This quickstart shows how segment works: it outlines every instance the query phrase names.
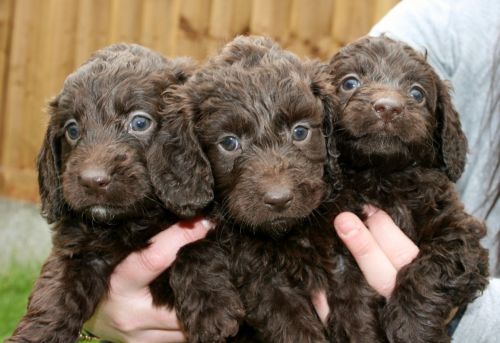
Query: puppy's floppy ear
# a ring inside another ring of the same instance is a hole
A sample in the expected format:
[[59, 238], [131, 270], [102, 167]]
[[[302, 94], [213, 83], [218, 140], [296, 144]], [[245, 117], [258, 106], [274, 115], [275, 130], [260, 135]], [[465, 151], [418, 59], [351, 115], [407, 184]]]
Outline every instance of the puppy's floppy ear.
[[454, 182], [458, 180], [464, 169], [466, 161], [466, 155], [468, 147], [466, 137], [461, 127], [459, 116], [452, 103], [450, 95], [449, 86], [444, 82], [440, 81], [438, 84], [438, 96], [436, 108], [436, 114], [438, 123], [435, 141], [439, 143], [438, 152], [441, 158], [442, 167], [446, 173], [450, 180]]
[[343, 178], [340, 166], [338, 162], [339, 153], [337, 149], [334, 131], [334, 120], [337, 116], [338, 107], [338, 98], [337, 100], [330, 78], [332, 77], [328, 74], [326, 65], [320, 65], [317, 68], [310, 85], [312, 93], [321, 100], [324, 112], [323, 125], [323, 131], [326, 139], [327, 155], [328, 153], [327, 160], [326, 171], [329, 182], [333, 187], [334, 190], [341, 190], [343, 183], [342, 178]]
[[37, 159], [38, 177], [39, 189], [41, 200], [41, 210], [42, 214], [50, 224], [61, 218], [64, 212], [65, 204], [62, 191], [62, 187], [60, 178], [61, 172], [61, 167], [60, 146], [58, 140], [56, 127], [52, 121], [54, 113], [58, 106], [58, 98], [54, 98], [49, 104], [49, 112], [52, 116], [48, 126], [42, 146]]
[[182, 217], [194, 216], [198, 211], [208, 205], [213, 199], [213, 179], [209, 162], [201, 148], [194, 130], [194, 122], [189, 105], [182, 95], [178, 93], [180, 86], [173, 86], [163, 94], [166, 104], [160, 130], [148, 153], [148, 164], [152, 182], [158, 196], [171, 211]]

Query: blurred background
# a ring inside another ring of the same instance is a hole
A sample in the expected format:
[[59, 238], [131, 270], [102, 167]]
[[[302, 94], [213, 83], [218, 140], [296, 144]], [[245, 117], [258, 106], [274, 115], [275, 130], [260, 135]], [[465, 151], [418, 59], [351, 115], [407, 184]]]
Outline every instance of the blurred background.
[[0, 237], [2, 244], [0, 250], [0, 341], [9, 334], [24, 309], [28, 294], [41, 262], [47, 255], [50, 248], [49, 228], [39, 214], [35, 162], [46, 127], [48, 117], [44, 109], [48, 100], [58, 93], [66, 76], [87, 59], [93, 51], [115, 42], [134, 42], [156, 50], [167, 56], [190, 56], [201, 62], [234, 36], [241, 34], [269, 35], [285, 47], [301, 56], [327, 59], [343, 45], [367, 33], [373, 24], [398, 2], [397, 0], [0, 0]]

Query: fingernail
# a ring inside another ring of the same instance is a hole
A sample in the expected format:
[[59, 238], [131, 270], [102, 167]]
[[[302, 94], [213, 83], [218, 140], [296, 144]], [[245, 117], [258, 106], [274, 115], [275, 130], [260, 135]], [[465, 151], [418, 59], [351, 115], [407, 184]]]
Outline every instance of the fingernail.
[[202, 225], [204, 229], [209, 230], [215, 226], [215, 225], [216, 224], [211, 221], [207, 219], [203, 219], [202, 221], [201, 219], [201, 225]]
[[336, 230], [337, 228], [338, 233], [344, 236], [348, 236], [353, 234], [358, 231], [358, 226], [350, 220], [338, 220], [335, 226]]
[[340, 225], [340, 226], [336, 228], [338, 229], [339, 233], [343, 235], [343, 236], [347, 236], [351, 235], [357, 231], [357, 227], [349, 225]]
[[363, 207], [363, 210], [367, 217], [369, 217], [373, 215], [374, 214], [380, 210], [376, 207], [372, 205], [368, 204]]

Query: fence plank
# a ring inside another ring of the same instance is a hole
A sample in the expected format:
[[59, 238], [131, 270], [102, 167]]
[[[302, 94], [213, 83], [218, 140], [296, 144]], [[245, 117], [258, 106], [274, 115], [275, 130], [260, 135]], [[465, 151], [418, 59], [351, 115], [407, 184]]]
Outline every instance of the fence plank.
[[[284, 45], [289, 49], [302, 56], [317, 57], [324, 57], [330, 52], [325, 50], [325, 46], [328, 47], [324, 40], [331, 41], [330, 35], [333, 6], [332, 0], [318, 0], [314, 2], [314, 6], [309, 0], [294, 0], [291, 12], [290, 33], [289, 41]], [[323, 13], [319, 17], [318, 13]]]
[[248, 33], [249, 30], [250, 18], [251, 1], [245, 0], [212, 0], [210, 15], [209, 34], [208, 32], [209, 37], [207, 54], [213, 54], [224, 44], [237, 35]]
[[143, 4], [142, 23], [142, 30], [140, 40], [141, 43], [148, 47], [170, 56], [175, 53], [176, 45], [176, 39], [178, 31], [179, 16], [180, 10], [180, 0], [144, 0]]
[[[43, 129], [38, 128], [32, 131], [32, 121], [37, 119], [32, 113], [34, 106], [37, 91], [36, 87], [42, 87], [39, 83], [41, 79], [41, 70], [34, 68], [37, 63], [38, 52], [36, 48], [40, 48], [40, 37], [45, 29], [42, 20], [47, 13], [40, 2], [32, 0], [17, 0], [14, 6], [11, 49], [9, 63], [9, 71], [7, 79], [5, 108], [4, 135], [2, 143], [2, 159], [0, 163], [0, 184], [3, 194], [16, 197], [22, 195], [32, 200], [36, 194], [34, 159], [33, 147], [30, 147], [32, 135], [38, 136]], [[40, 115], [39, 110], [36, 115]]]
[[253, 0], [252, 15], [250, 25], [250, 29], [253, 34], [270, 36], [279, 42], [287, 42], [289, 38], [290, 32], [289, 28], [291, 12], [291, 2], [287, 0], [276, 0], [272, 1], [264, 0]]
[[207, 54], [208, 48], [208, 40], [209, 20], [206, 19], [209, 17], [212, 1], [208, 0], [183, 0], [180, 9], [179, 28], [177, 39], [177, 44], [176, 55], [183, 56], [190, 56], [200, 62]]
[[357, 0], [343, 1], [334, 1], [334, 9], [332, 25], [332, 34], [337, 44], [343, 45], [367, 33], [373, 24], [374, 1], [368, 0]]
[[398, 0], [377, 0], [374, 7], [372, 20], [373, 24], [374, 24], [378, 21], [393, 7], [400, 1]]
[[78, 14], [76, 30], [75, 59], [75, 65], [79, 65], [88, 59], [93, 52], [109, 44], [108, 32], [110, 31], [111, 7], [112, 5], [111, 0], [86, 0], [86, 1], [77, 1], [78, 10], [77, 8]]
[[5, 125], [5, 114], [6, 88], [8, 69], [8, 59], [10, 51], [10, 46], [12, 26], [12, 20], [14, 5], [13, 0], [0, 0], [0, 162], [2, 159], [2, 149], [3, 145], [2, 140], [5, 135], [4, 131]]
[[142, 4], [142, 0], [112, 0], [111, 5], [111, 11], [110, 28], [108, 41], [111, 43], [124, 42], [130, 42], [135, 43], [139, 42], [141, 31]]

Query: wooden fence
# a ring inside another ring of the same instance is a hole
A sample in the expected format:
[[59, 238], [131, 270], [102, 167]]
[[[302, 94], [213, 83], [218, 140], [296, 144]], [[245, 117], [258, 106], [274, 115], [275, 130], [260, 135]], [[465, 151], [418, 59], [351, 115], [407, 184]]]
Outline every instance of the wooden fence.
[[302, 56], [327, 58], [344, 44], [367, 33], [370, 27], [395, 4], [396, 0], [39, 0], [0, 0], [0, 195], [35, 201], [37, 197], [35, 161], [43, 136], [47, 120], [44, 107], [48, 99], [56, 94], [66, 76], [86, 59], [97, 49], [115, 42], [135, 42], [159, 51], [168, 56], [189, 55], [201, 61], [237, 34], [254, 34], [271, 36], [287, 48]]

